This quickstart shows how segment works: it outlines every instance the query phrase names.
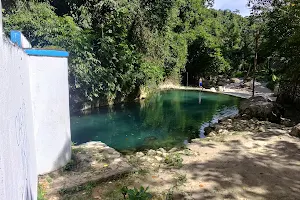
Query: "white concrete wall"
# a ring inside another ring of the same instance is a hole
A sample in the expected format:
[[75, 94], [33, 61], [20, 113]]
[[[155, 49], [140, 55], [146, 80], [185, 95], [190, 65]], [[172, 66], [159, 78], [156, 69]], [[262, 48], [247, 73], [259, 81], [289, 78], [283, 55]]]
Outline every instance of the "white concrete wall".
[[33, 132], [32, 115], [32, 110], [30, 96], [30, 89], [29, 74], [28, 57], [23, 51], [23, 50], [11, 44], [8, 40], [4, 41], [0, 40], [0, 200], [29, 200], [37, 198], [37, 180], [34, 138]]
[[57, 169], [67, 164], [71, 157], [71, 139], [70, 128], [69, 105], [68, 74], [68, 63], [67, 58], [55, 57], [29, 56], [31, 90], [33, 113], [34, 132], [36, 139], [37, 166], [39, 174], [43, 174]]

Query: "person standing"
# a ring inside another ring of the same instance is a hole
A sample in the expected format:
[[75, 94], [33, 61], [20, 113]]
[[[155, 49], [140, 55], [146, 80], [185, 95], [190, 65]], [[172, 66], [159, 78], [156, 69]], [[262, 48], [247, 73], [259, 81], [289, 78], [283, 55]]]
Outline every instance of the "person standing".
[[201, 77], [199, 80], [199, 86], [202, 90], [203, 88], [203, 81]]

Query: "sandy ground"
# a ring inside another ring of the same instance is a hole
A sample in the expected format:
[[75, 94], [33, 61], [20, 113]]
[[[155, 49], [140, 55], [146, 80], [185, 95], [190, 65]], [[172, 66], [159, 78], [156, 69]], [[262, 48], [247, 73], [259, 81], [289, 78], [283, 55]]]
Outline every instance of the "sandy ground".
[[130, 188], [143, 186], [148, 187], [150, 192], [155, 195], [153, 199], [159, 199], [163, 200], [170, 199], [194, 199], [198, 200], [211, 199], [220, 199], [244, 200], [248, 199], [263, 200], [298, 200], [300, 197], [300, 139], [292, 137], [287, 134], [288, 130], [274, 129], [269, 129], [264, 132], [257, 133], [249, 132], [234, 132], [225, 136], [217, 136], [203, 140], [196, 139], [186, 147], [190, 148], [180, 152], [178, 152], [183, 159], [183, 167], [179, 168], [169, 167], [163, 164], [158, 164], [152, 161], [145, 165], [138, 161], [135, 164], [139, 169], [135, 174], [120, 179], [99, 184], [91, 190], [90, 196], [83, 197], [88, 193], [84, 191], [78, 194], [65, 197], [64, 199], [106, 199], [110, 200], [123, 199], [120, 190], [122, 186], [127, 186]]
[[194, 199], [279, 199], [300, 199], [300, 140], [284, 134], [281, 130], [270, 130], [264, 133], [242, 133], [238, 135], [227, 136], [220, 142], [206, 142], [193, 143], [188, 147], [194, 152], [200, 153], [198, 157], [191, 157], [185, 158], [185, 165], [182, 169], [182, 173], [187, 173], [188, 182], [181, 189], [185, 191]]

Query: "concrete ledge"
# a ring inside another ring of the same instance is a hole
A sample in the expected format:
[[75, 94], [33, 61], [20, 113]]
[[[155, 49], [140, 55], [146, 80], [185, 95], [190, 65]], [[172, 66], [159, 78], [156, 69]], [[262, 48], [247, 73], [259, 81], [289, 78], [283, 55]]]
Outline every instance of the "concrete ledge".
[[108, 147], [106, 144], [99, 142], [91, 142], [77, 146], [74, 146], [73, 149], [72, 159], [70, 163], [65, 167], [61, 169], [46, 175], [40, 176], [40, 184], [44, 186], [46, 190], [48, 197], [53, 196], [59, 195], [60, 192], [66, 193], [80, 190], [80, 188], [84, 188], [85, 185], [91, 183], [98, 183], [122, 176], [131, 172], [134, 170], [133, 168], [121, 154], [112, 148]]

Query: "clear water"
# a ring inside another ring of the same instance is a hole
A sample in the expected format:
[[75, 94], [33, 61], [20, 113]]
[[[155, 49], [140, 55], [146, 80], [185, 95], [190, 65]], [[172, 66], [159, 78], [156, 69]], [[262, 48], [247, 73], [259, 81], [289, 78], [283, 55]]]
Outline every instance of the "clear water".
[[170, 148], [175, 146], [184, 144], [194, 138], [203, 137], [203, 133], [204, 127], [215, 122], [220, 118], [238, 113], [237, 106], [240, 100], [239, 98], [219, 94], [207, 93], [195, 91], [164, 91], [153, 95], [153, 96], [142, 102], [123, 105], [118, 105], [111, 108], [107, 107], [96, 110], [88, 115], [79, 115], [71, 117], [71, 121], [72, 141], [79, 144], [91, 141], [100, 141], [120, 151], [135, 151], [150, 148], [156, 148], [163, 147]]

